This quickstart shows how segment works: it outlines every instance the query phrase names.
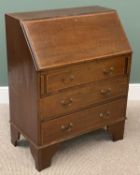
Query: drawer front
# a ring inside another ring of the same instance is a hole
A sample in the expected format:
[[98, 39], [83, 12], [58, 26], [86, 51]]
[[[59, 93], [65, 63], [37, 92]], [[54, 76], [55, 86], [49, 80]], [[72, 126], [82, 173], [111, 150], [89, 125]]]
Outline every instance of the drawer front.
[[[99, 80], [106, 79], [117, 75], [121, 75], [125, 73], [125, 57], [121, 56], [123, 57], [118, 57], [106, 59], [98, 60], [99, 61], [94, 61], [87, 63], [71, 66], [55, 71], [53, 71], [49, 72], [45, 79], [45, 84], [47, 84], [46, 88], [46, 94], [49, 93], [63, 89], [77, 85], [86, 83]], [[45, 88], [43, 87], [42, 87], [43, 89]]]
[[88, 106], [93, 104], [102, 102], [115, 97], [127, 95], [127, 86], [128, 82], [127, 77], [118, 77], [118, 78], [101, 81], [99, 81], [95, 83], [88, 84], [83, 87], [83, 85], [80, 89], [79, 87], [75, 87], [72, 89], [68, 89], [63, 92], [49, 96], [40, 99], [40, 111], [41, 119], [43, 120], [47, 120], [58, 117], [58, 116], [70, 113], [70, 112], [74, 112], [80, 109], [82, 109]]
[[103, 127], [112, 123], [115, 122], [125, 119], [125, 110], [126, 100], [124, 99], [120, 99], [106, 104], [95, 107], [90, 108], [82, 111], [67, 115], [63, 117], [46, 122], [42, 122], [41, 126], [42, 136], [42, 144], [49, 144], [53, 142], [58, 141], [65, 140], [72, 137], [85, 133], [93, 129], [97, 129], [98, 128]]

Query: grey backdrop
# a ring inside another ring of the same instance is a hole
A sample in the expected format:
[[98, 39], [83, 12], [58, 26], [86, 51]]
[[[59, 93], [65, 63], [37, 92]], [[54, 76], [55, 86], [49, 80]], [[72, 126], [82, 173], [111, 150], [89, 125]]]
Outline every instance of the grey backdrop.
[[4, 15], [5, 13], [23, 11], [31, 11], [36, 10], [51, 9], [69, 7], [84, 6], [99, 5], [113, 8], [117, 10], [119, 14], [125, 30], [132, 47], [134, 53], [133, 56], [132, 73], [131, 78], [131, 82], [134, 83], [140, 83], [140, 67], [139, 69], [140, 61], [139, 57], [140, 53], [140, 18], [140, 8], [139, 10], [140, 5], [140, 1], [138, 0], [115, 0], [105, 0], [107, 1], [99, 0], [26, 0], [22, 1], [18, 0], [0, 0], [0, 53], [0, 86], [6, 86], [8, 85], [7, 78], [7, 70], [6, 51], [5, 32]]

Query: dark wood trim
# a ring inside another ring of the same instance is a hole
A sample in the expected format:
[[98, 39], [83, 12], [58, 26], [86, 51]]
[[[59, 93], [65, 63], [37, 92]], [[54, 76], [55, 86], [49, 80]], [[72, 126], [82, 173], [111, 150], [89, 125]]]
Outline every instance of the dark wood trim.
[[39, 172], [40, 171], [45, 168], [50, 166], [51, 165], [51, 161], [52, 157], [55, 153], [57, 150], [59, 146], [59, 144], [57, 144], [41, 148], [37, 149], [39, 148], [33, 147], [35, 146], [30, 143], [30, 149], [35, 161], [36, 168]]
[[124, 132], [125, 120], [124, 120], [122, 121], [121, 121], [112, 125], [107, 126], [107, 130], [108, 132], [111, 136], [113, 141], [115, 141], [122, 140], [124, 136]]
[[15, 128], [11, 123], [10, 127], [11, 133], [11, 143], [15, 146], [17, 146], [17, 143], [20, 138], [20, 132], [16, 129], [18, 128]]

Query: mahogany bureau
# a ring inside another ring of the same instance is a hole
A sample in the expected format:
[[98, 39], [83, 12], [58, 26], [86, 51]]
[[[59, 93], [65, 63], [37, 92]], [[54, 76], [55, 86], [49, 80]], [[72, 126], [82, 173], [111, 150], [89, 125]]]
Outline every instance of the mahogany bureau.
[[125, 34], [116, 11], [111, 9], [95, 6], [91, 7], [85, 7], [69, 9], [53, 10], [38, 12], [20, 13], [6, 14], [7, 51], [8, 57], [9, 86], [10, 100], [10, 115], [11, 137], [11, 141], [16, 147], [20, 134], [23, 134], [30, 144], [31, 151], [35, 160], [36, 167], [39, 171], [50, 165], [51, 159], [61, 142], [92, 131], [96, 129], [103, 128], [111, 134], [113, 140], [115, 141], [123, 138], [125, 120], [126, 118], [126, 111], [128, 88], [130, 72], [132, 51]]

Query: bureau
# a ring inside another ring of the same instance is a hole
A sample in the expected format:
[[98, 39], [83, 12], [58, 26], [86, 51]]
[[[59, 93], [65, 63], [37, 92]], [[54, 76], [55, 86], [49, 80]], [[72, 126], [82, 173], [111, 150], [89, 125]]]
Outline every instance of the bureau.
[[127, 97], [131, 63], [132, 51], [119, 19], [117, 12], [115, 10], [96, 6], [91, 7], [83, 7], [70, 9], [52, 10], [34, 12], [5, 14], [6, 24], [7, 46], [9, 85], [10, 107], [10, 116], [11, 138], [12, 144], [16, 146], [21, 134], [29, 141], [31, 152], [35, 160], [36, 167], [39, 171], [49, 166], [51, 162], [51, 158], [59, 147], [60, 143], [67, 140], [103, 127], [110, 135], [114, 142], [123, 138], [126, 115]]

